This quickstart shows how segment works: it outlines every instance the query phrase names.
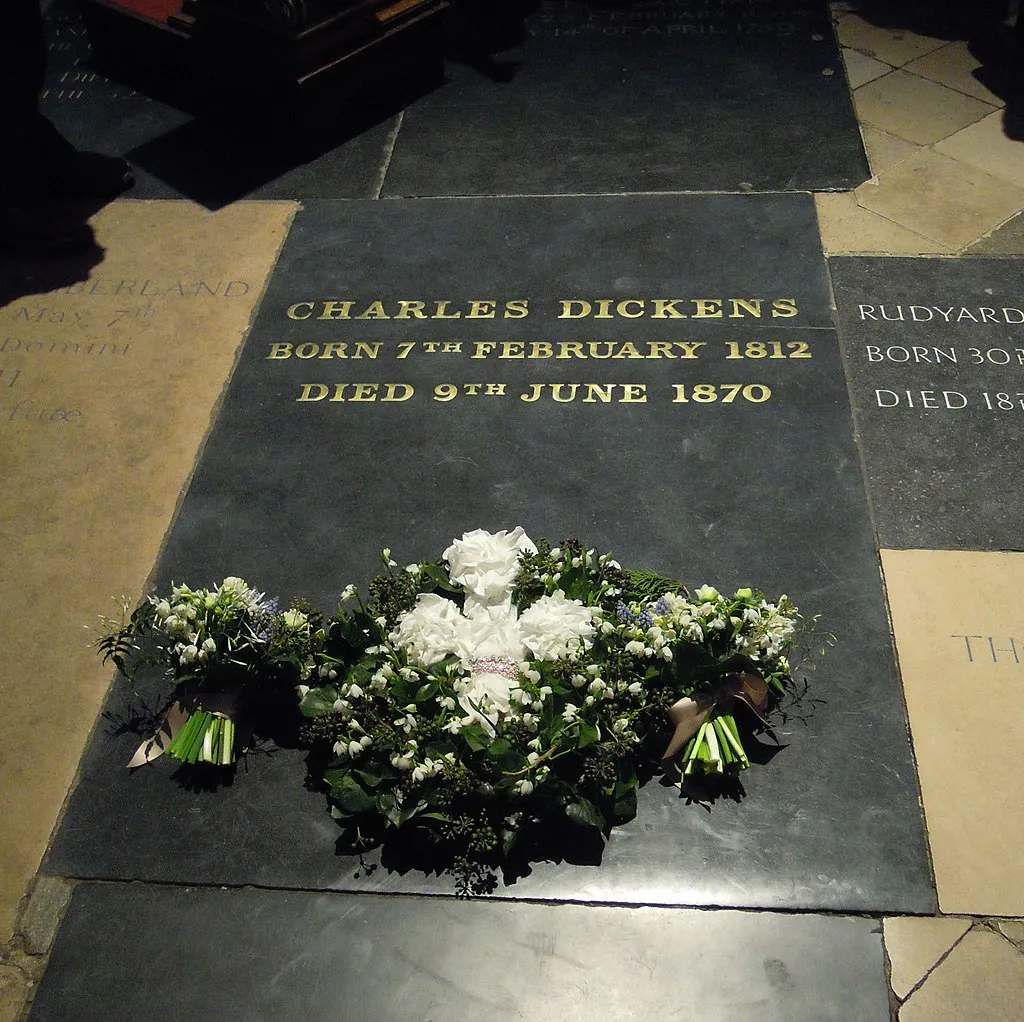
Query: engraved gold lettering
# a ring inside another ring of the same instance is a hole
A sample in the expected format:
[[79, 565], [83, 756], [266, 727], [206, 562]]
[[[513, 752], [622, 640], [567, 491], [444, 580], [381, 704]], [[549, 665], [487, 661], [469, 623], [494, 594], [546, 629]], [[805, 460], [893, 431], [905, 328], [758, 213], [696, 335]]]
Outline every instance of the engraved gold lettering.
[[693, 314], [694, 318], [721, 318], [723, 314], [722, 309], [722, 299], [692, 299], [695, 309]]
[[461, 310], [450, 314], [447, 310], [451, 302], [447, 300], [435, 302], [435, 310], [433, 318], [442, 319], [457, 319], [462, 317]]
[[413, 301], [401, 300], [398, 302], [399, 310], [394, 318], [399, 319], [426, 319], [428, 318], [424, 310], [425, 306], [425, 302], [421, 301]]
[[[286, 313], [288, 318], [297, 320], [308, 319], [312, 314], [315, 303], [309, 302], [298, 302], [289, 307]], [[306, 310], [303, 314], [298, 310]]]
[[496, 314], [496, 302], [490, 300], [480, 301], [475, 300], [470, 302], [469, 310], [467, 313], [467, 318], [494, 318]]
[[511, 300], [505, 303], [504, 310], [504, 318], [514, 318], [512, 319], [522, 318], [528, 315], [528, 300]]
[[654, 307], [653, 318], [687, 318], [685, 314], [676, 307], [680, 299], [654, 299]]
[[379, 320], [391, 318], [385, 310], [382, 302], [378, 300], [373, 302], [365, 309], [354, 317], [357, 319], [372, 319]]
[[729, 299], [732, 310], [729, 315], [729, 318], [743, 318], [744, 313], [739, 310], [742, 309], [754, 317], [760, 318], [761, 314], [762, 300], [757, 298], [751, 299], [734, 299]]
[[[638, 318], [643, 316], [645, 311], [645, 303], [640, 300], [622, 300], [616, 306], [616, 311], [618, 315], [626, 318]], [[634, 312], [628, 311], [629, 307], [638, 307], [638, 311]]]
[[[325, 301], [320, 314], [317, 318], [321, 320], [350, 319], [350, 312], [353, 302], [349, 301]], [[311, 308], [313, 303], [302, 303], [310, 305]], [[310, 318], [307, 316], [300, 318]]]
[[790, 318], [795, 317], [798, 313], [797, 305], [795, 298], [779, 298], [772, 301], [772, 314], [773, 318]]
[[[578, 318], [583, 318], [589, 315], [592, 309], [592, 305], [589, 301], [581, 300], [560, 300], [561, 310], [557, 318], [561, 319]], [[578, 307], [579, 311], [575, 311]]]

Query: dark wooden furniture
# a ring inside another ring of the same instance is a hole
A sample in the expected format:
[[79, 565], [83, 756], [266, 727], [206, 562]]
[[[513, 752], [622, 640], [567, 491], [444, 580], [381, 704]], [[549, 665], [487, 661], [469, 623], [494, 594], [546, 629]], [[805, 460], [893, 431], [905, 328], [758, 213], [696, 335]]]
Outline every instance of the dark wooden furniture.
[[313, 134], [329, 120], [341, 118], [351, 105], [371, 99], [385, 102], [419, 93], [443, 81], [442, 17], [448, 0], [83, 0], [83, 15], [99, 72], [183, 108], [201, 111], [223, 109], [242, 99], [251, 110], [254, 103], [295, 119], [296, 131]]

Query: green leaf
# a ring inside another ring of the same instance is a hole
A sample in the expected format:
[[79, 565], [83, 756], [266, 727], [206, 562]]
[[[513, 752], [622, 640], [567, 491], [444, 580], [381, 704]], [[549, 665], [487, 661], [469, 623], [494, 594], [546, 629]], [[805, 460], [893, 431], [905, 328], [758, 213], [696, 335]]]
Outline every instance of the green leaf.
[[428, 682], [419, 688], [414, 698], [415, 703], [421, 703], [429, 699], [436, 694], [438, 686], [436, 682]]
[[337, 688], [333, 686], [322, 686], [309, 689], [300, 702], [300, 710], [306, 717], [315, 717], [329, 714], [333, 712], [333, 706], [339, 695]]
[[599, 741], [600, 737], [599, 733], [596, 727], [587, 723], [583, 723], [580, 728], [579, 732], [577, 748], [582, 749]]
[[565, 809], [566, 815], [575, 823], [582, 826], [595, 828], [603, 832], [606, 826], [606, 822], [602, 814], [595, 805], [585, 798], [578, 798], [575, 802], [568, 804]]
[[350, 772], [347, 772], [335, 782], [331, 783], [331, 796], [343, 810], [353, 814], [371, 811], [376, 808], [375, 800], [367, 793]]
[[403, 822], [401, 809], [393, 792], [385, 792], [376, 799], [376, 806], [379, 812], [387, 819], [390, 824], [396, 828], [400, 827]]
[[462, 728], [459, 733], [469, 746], [472, 751], [479, 751], [488, 747], [491, 743], [491, 738], [481, 725], [471, 724]]
[[456, 593], [461, 591], [461, 587], [455, 585], [451, 582], [447, 572], [439, 564], [423, 564], [421, 567], [421, 573], [427, 577], [436, 587], [448, 592]]
[[393, 774], [382, 762], [368, 759], [359, 767], [352, 770], [366, 786], [374, 789]]

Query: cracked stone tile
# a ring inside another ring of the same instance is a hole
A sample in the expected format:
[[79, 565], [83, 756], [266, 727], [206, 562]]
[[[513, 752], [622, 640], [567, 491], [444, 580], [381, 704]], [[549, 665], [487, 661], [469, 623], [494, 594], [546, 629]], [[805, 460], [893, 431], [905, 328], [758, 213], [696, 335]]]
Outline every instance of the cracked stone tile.
[[1020, 1022], [1022, 1005], [1024, 1001], [1024, 956], [1000, 936], [984, 929], [975, 929], [964, 938], [900, 1008], [899, 1022]]
[[906, 160], [920, 151], [920, 147], [912, 143], [869, 125], [863, 125], [861, 132], [872, 173], [876, 176], [884, 171]]
[[1024, 255], [1024, 215], [1017, 214], [965, 250], [964, 255], [971, 256], [985, 256]]
[[893, 71], [892, 67], [885, 63], [851, 48], [844, 48], [842, 54], [846, 69], [848, 79], [851, 89], [855, 89]]
[[60, 878], [40, 876], [36, 882], [26, 907], [19, 921], [19, 929], [25, 942], [25, 950], [32, 955], [42, 955], [48, 951], [65, 912], [73, 890], [72, 884]]
[[1020, 919], [998, 919], [995, 922], [998, 929], [1009, 939], [1017, 944], [1024, 944], [1024, 920]]
[[885, 920], [883, 924], [884, 942], [891, 964], [891, 986], [896, 996], [903, 1000], [946, 953], [971, 928], [972, 920], [952, 917], [893, 917]]

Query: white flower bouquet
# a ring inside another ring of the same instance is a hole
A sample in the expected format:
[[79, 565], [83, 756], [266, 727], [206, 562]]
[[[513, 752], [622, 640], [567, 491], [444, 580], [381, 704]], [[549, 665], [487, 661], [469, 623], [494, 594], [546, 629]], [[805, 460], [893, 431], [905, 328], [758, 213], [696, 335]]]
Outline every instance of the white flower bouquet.
[[158, 664], [173, 681], [172, 701], [157, 731], [142, 743], [128, 765], [134, 769], [165, 754], [187, 765], [233, 766], [261, 704], [294, 702], [294, 690], [310, 657], [311, 643], [323, 616], [299, 605], [280, 612], [276, 603], [238, 577], [228, 577], [217, 588], [193, 590], [186, 585], [173, 585], [168, 596], [150, 596], [129, 616], [124, 606], [119, 621], [106, 620], [107, 632], [98, 644], [105, 661], [112, 661], [129, 680], [145, 665]]
[[526, 834], [566, 819], [602, 834], [635, 815], [639, 769], [652, 759], [677, 765], [680, 786], [695, 774], [726, 777], [749, 766], [735, 709], [742, 704], [756, 725], [787, 687], [790, 669], [786, 656], [800, 617], [786, 596], [773, 603], [749, 588], [727, 596], [706, 585], [689, 594], [680, 583], [649, 573], [624, 571], [615, 560], [575, 541], [535, 544], [519, 529], [491, 534], [478, 529], [453, 542], [440, 560], [399, 567], [384, 550], [385, 573], [374, 580], [365, 605], [350, 586], [337, 616], [327, 623], [306, 667], [299, 708], [310, 719], [304, 732], [332, 806], [354, 849], [385, 841], [398, 832], [427, 838], [440, 862], [455, 875], [462, 894], [491, 889], [495, 869], [513, 857]]

